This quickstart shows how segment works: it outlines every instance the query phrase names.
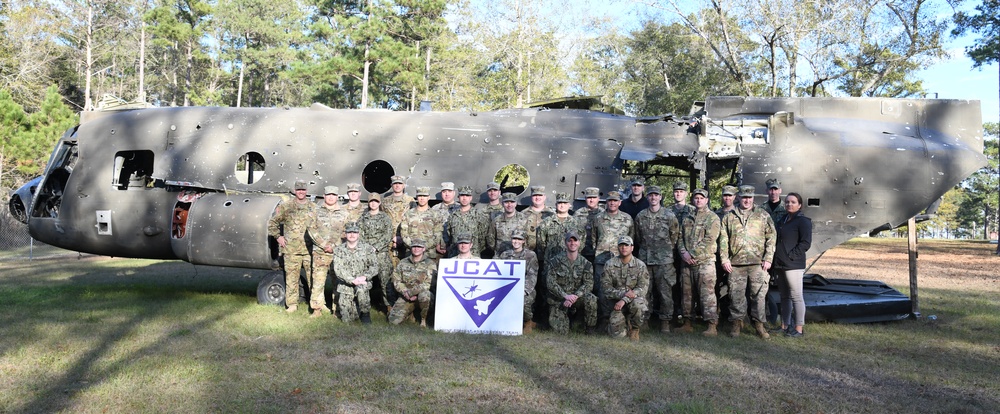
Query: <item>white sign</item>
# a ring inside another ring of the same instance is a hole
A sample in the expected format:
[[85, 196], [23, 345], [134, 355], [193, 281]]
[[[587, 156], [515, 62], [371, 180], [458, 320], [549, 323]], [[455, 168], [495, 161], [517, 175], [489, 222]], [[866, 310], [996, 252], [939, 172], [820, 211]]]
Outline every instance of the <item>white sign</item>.
[[442, 259], [439, 263], [437, 280], [434, 330], [449, 332], [486, 333], [508, 335], [520, 335], [522, 331], [524, 292], [525, 261], [519, 260], [451, 259]]

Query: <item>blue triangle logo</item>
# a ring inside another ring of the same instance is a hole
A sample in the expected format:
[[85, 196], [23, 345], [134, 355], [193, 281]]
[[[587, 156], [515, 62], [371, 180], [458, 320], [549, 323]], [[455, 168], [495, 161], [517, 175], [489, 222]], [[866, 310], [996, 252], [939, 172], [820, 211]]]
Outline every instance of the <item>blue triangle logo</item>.
[[443, 279], [463, 308], [476, 325], [480, 327], [516, 285], [519, 280], [518, 278], [486, 277], [443, 276]]

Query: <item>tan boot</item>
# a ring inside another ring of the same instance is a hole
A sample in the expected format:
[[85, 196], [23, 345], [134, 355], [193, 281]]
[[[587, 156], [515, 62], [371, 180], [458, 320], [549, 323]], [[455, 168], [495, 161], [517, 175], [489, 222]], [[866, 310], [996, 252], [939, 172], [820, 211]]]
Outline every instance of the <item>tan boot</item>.
[[758, 321], [754, 321], [754, 326], [757, 333], [762, 339], [768, 339], [771, 337], [770, 336], [763, 322]]
[[684, 323], [681, 327], [677, 329], [677, 331], [685, 333], [689, 333], [693, 332], [693, 330], [692, 323], [690, 319], [685, 319]]
[[289, 306], [288, 307], [286, 310], [287, 313], [293, 313], [297, 311], [297, 305], [294, 304]]
[[314, 309], [310, 315], [309, 317], [312, 318], [318, 318], [322, 316], [323, 314], [323, 312], [319, 309]]
[[734, 338], [739, 336], [741, 332], [743, 325], [743, 321], [741, 318], [740, 320], [736, 320], [732, 321], [732, 324], [730, 332], [729, 331], [729, 336], [734, 337]]
[[660, 333], [667, 334], [671, 332], [670, 326], [670, 322], [668, 321], [661, 321]]
[[639, 329], [635, 328], [633, 328], [629, 330], [628, 335], [629, 339], [633, 341], [638, 341], [639, 339]]
[[715, 321], [710, 321], [708, 327], [703, 333], [703, 337], [704, 336], [712, 337], [717, 336], [717, 322]]
[[528, 334], [532, 333], [533, 329], [536, 325], [533, 321], [529, 320], [529, 321], [524, 322], [522, 333], [524, 334]]

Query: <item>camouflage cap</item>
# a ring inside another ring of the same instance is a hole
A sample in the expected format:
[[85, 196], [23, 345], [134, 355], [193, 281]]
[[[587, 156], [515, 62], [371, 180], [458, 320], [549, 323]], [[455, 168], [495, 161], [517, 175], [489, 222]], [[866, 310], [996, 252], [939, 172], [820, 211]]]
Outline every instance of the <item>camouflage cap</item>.
[[709, 194], [707, 190], [705, 189], [700, 188], [693, 191], [693, 195], [700, 195], [704, 197], [708, 198]]
[[441, 191], [455, 191], [455, 184], [452, 182], [442, 182], [441, 185]]
[[355, 223], [354, 222], [346, 224], [345, 229], [345, 233], [359, 233], [359, 226]]
[[335, 195], [339, 194], [339, 187], [337, 186], [325, 186], [324, 189], [324, 194], [331, 194]]
[[492, 190], [500, 190], [500, 186], [499, 183], [495, 182], [491, 182], [486, 185], [486, 187], [487, 191]]
[[502, 202], [516, 202], [517, 200], [517, 195], [513, 193], [507, 192], [509, 193], [504, 193], [502, 196]]
[[428, 187], [417, 187], [416, 191], [416, 195], [417, 197], [421, 196], [425, 196], [429, 197], [430, 195], [430, 188]]
[[473, 188], [470, 186], [460, 186], [458, 190], [458, 195], [462, 195], [469, 196], [473, 195]]
[[356, 183], [351, 183], [347, 184], [347, 191], [348, 193], [353, 192], [360, 192], [360, 184]]
[[470, 243], [472, 242], [472, 238], [471, 234], [467, 233], [459, 233], [456, 237], [456, 243]]
[[570, 203], [571, 201], [569, 194], [561, 192], [559, 192], [555, 194], [556, 203]]
[[621, 201], [622, 198], [620, 193], [617, 191], [609, 191], [607, 195], [607, 200], [610, 201]]
[[621, 244], [629, 245], [633, 245], [633, 239], [629, 236], [621, 236], [618, 240], [618, 245], [623, 245]]
[[525, 233], [523, 229], [516, 229], [512, 231], [511, 236], [512, 239], [516, 239], [525, 240], [526, 238]]
[[661, 190], [659, 186], [649, 186], [647, 190], [647, 194], [661, 194]]
[[410, 243], [410, 247], [413, 248], [417, 247], [424, 248], [426, 247], [426, 244], [424, 240], [420, 238], [413, 238]]
[[766, 181], [766, 184], [769, 190], [774, 188], [781, 189], [781, 184], [779, 180], [773, 178]]
[[601, 196], [600, 195], [600, 189], [596, 187], [589, 187], [584, 190], [584, 194], [586, 198], [597, 197]]
[[631, 182], [631, 186], [644, 186], [644, 181], [641, 179], [636, 179]]
[[370, 193], [368, 197], [368, 202], [377, 201], [377, 202], [381, 202], [381, 195], [377, 193]]
[[576, 239], [577, 241], [581, 240], [575, 231], [569, 231], [571, 232], [567, 232], [564, 238], [565, 241], [569, 241], [571, 239]]
[[392, 182], [390, 183], [395, 184], [399, 183], [401, 184], [405, 183], [405, 177], [400, 175], [395, 175], [391, 177]]
[[722, 195], [727, 195], [731, 196], [735, 195], [738, 191], [737, 187], [729, 185], [727, 185], [723, 187], [722, 191]]
[[293, 190], [307, 190], [307, 183], [303, 180], [295, 180]]
[[681, 181], [676, 181], [673, 185], [673, 190], [682, 190], [687, 191], [689, 186], [685, 183]]
[[744, 197], [748, 197], [753, 198], [755, 195], [755, 186], [745, 185], [739, 188], [739, 195], [741, 198]]
[[543, 186], [533, 186], [529, 189], [531, 190], [531, 194], [532, 196], [539, 195], [545, 195], [545, 187]]

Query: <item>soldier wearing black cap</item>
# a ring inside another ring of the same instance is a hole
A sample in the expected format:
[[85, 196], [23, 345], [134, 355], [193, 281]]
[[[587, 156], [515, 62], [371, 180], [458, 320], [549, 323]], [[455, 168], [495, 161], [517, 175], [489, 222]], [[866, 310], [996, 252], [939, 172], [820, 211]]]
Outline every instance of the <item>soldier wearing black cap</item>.
[[634, 220], [641, 211], [649, 207], [650, 204], [644, 193], [644, 184], [642, 180], [637, 179], [632, 181], [630, 191], [630, 195], [621, 202], [620, 210], [629, 214]]

